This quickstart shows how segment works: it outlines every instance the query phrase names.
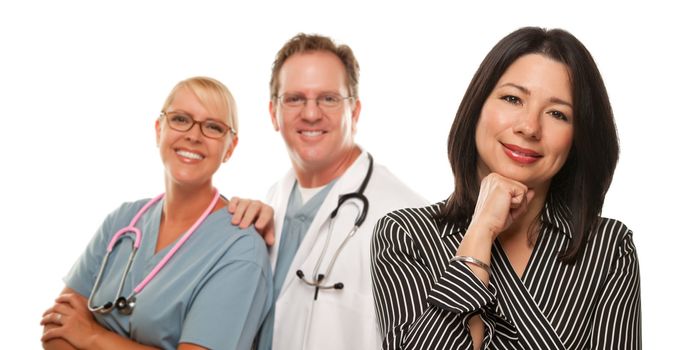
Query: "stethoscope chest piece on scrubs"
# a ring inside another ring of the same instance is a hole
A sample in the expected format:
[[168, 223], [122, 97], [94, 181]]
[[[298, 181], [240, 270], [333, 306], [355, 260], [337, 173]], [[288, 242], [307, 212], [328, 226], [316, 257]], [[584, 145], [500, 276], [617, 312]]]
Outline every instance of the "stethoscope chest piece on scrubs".
[[124, 314], [125, 315], [130, 315], [132, 312], [136, 304], [136, 300], [135, 296], [132, 296], [128, 299], [122, 296], [117, 299], [116, 303], [116, 307], [120, 313]]
[[[161, 194], [147, 202], [138, 212], [131, 221], [129, 225], [116, 232], [110, 241], [88, 300], [88, 309], [92, 312], [96, 312], [100, 314], [109, 314], [116, 308], [121, 315], [131, 315], [136, 305], [136, 297], [167, 263], [176, 252], [196, 230], [198, 227], [212, 211], [220, 197], [219, 193], [215, 188], [215, 194], [209, 205], [204, 212], [187, 232], [182, 235], [172, 248], [152, 270], [133, 290], [127, 298], [122, 295], [126, 279], [141, 243], [142, 231], [134, 225], [139, 219], [153, 204], [162, 199], [165, 194]], [[132, 241], [130, 254], [120, 279], [114, 302], [107, 302], [101, 306], [94, 306], [93, 303], [94, 296], [98, 291], [100, 287], [102, 278], [110, 256], [115, 246], [124, 238], [128, 238]]]

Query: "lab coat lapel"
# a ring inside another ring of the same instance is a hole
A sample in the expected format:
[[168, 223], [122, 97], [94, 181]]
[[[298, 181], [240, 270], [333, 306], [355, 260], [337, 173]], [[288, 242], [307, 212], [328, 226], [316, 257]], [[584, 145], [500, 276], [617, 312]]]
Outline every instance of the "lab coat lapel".
[[276, 265], [276, 260], [279, 249], [281, 238], [281, 233], [283, 226], [288, 204], [290, 194], [296, 180], [294, 171], [291, 169], [273, 188], [268, 196], [268, 201], [273, 207], [275, 214], [274, 223], [275, 241], [274, 245], [270, 248], [270, 259], [272, 270], [274, 270]]
[[[297, 278], [296, 271], [302, 268], [307, 278], [310, 278], [315, 264], [321, 253], [321, 250], [317, 248], [313, 250], [318, 238], [324, 239], [328, 229], [329, 221], [329, 217], [338, 204], [338, 199], [340, 195], [356, 191], [363, 180], [369, 163], [366, 152], [362, 152], [358, 158], [342, 176], [338, 179], [322, 204], [306, 234], [294, 258], [287, 274], [281, 294], [285, 294], [289, 288]], [[328, 257], [333, 249], [332, 247], [336, 247], [340, 241], [340, 235], [345, 234], [334, 229], [331, 240], [329, 250], [322, 264], [324, 269], [328, 261]]]

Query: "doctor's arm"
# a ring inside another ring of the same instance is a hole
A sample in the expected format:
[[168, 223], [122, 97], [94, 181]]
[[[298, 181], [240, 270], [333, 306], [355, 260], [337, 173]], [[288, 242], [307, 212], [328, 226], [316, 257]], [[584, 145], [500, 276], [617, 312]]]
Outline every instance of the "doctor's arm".
[[[96, 349], [129, 349], [136, 350], [155, 349], [157, 348], [142, 345], [108, 330], [98, 324], [87, 307], [87, 298], [69, 288], [65, 288], [57, 299], [55, 304], [44, 313], [41, 323], [45, 328], [41, 339], [44, 349], [51, 350]], [[181, 344], [178, 349], [188, 350], [205, 349], [192, 344]]]
[[244, 198], [232, 197], [227, 208], [229, 212], [233, 215], [232, 224], [237, 225], [241, 228], [244, 229], [253, 224], [258, 233], [262, 236], [266, 244], [269, 246], [273, 245], [275, 240], [274, 223], [274, 211], [272, 207], [258, 200], [253, 200]]

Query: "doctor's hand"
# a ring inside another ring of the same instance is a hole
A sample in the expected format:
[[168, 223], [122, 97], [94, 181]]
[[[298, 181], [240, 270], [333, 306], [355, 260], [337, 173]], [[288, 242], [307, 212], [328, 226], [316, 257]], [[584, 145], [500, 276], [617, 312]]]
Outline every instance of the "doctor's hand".
[[483, 232], [488, 233], [491, 239], [495, 240], [499, 234], [509, 228], [511, 224], [527, 212], [528, 204], [533, 198], [535, 192], [523, 184], [495, 173], [491, 173], [482, 180], [477, 201], [471, 223], [470, 228], [474, 227]]
[[232, 197], [228, 206], [228, 211], [233, 215], [232, 224], [237, 225], [242, 229], [254, 224], [255, 229], [261, 234], [267, 246], [273, 245], [275, 241], [274, 222], [274, 211], [272, 207], [258, 200], [247, 199], [236, 197]]
[[[91, 313], [87, 308], [87, 299], [76, 293], [64, 293], [57, 298], [55, 305], [44, 312], [41, 324], [45, 326], [41, 340], [46, 348], [55, 348], [47, 346], [47, 343], [53, 340], [62, 339], [70, 344], [75, 348], [82, 349], [90, 347], [95, 338], [101, 333], [107, 331], [96, 322]], [[64, 349], [66, 344], [62, 344], [60, 348]]]

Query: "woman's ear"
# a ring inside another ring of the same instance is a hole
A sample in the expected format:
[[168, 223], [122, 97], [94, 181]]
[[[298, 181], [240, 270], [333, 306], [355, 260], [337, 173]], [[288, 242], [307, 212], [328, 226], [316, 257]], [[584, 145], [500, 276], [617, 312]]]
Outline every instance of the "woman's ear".
[[161, 127], [160, 122], [160, 120], [162, 119], [158, 118], [155, 123], [156, 137], [156, 144], [158, 148], [160, 144]]
[[239, 136], [235, 135], [233, 137], [232, 135], [232, 140], [230, 145], [225, 153], [225, 155], [222, 161], [223, 163], [227, 162], [230, 158], [238, 142], [238, 137]]

